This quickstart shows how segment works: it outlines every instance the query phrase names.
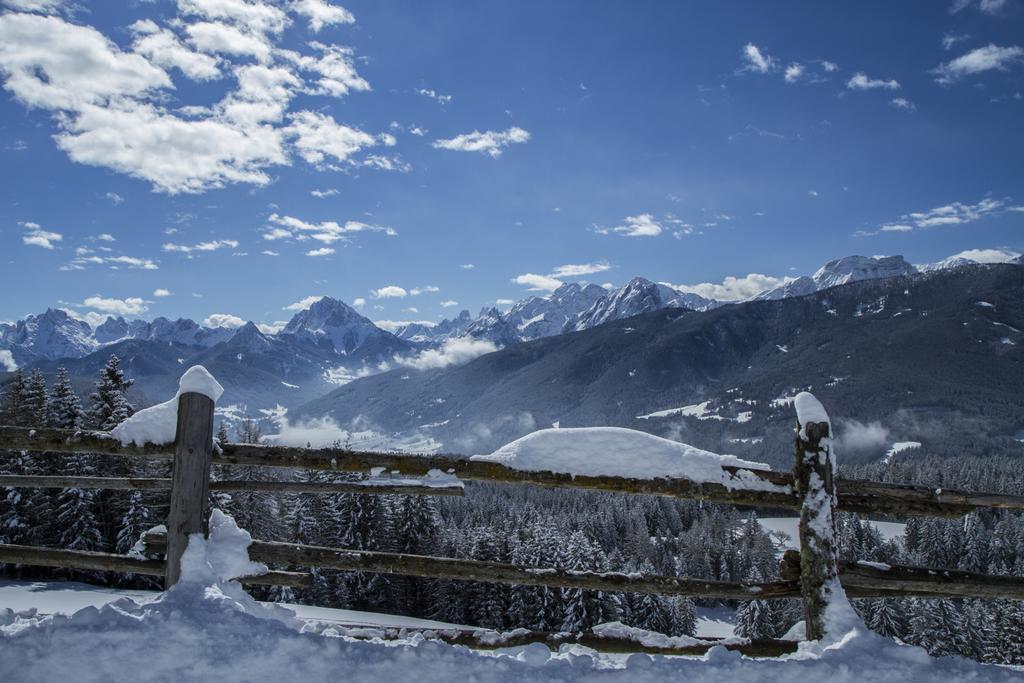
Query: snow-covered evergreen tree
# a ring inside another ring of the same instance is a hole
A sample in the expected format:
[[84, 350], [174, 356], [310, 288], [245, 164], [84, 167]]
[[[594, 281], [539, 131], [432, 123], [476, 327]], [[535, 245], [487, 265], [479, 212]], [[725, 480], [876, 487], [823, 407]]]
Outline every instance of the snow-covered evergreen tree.
[[63, 366], [58, 368], [56, 380], [51, 390], [47, 408], [48, 424], [52, 427], [62, 429], [77, 429], [82, 426], [83, 415], [81, 402], [70, 381], [66, 370]]
[[88, 412], [88, 422], [92, 428], [109, 431], [134, 414], [134, 408], [128, 401], [124, 393], [134, 384], [134, 379], [127, 379], [119, 366], [120, 361], [116, 355], [112, 355], [100, 373], [99, 378], [95, 384], [95, 390], [90, 396], [90, 408]]
[[44, 427], [47, 423], [47, 391], [45, 381], [42, 375], [37, 369], [33, 369], [29, 375], [25, 378], [21, 398], [21, 415], [19, 419], [19, 424], [30, 427]]
[[0, 398], [0, 423], [8, 425], [21, 426], [22, 407], [25, 383], [25, 378], [23, 370], [19, 369], [14, 372], [12, 379], [7, 384]]

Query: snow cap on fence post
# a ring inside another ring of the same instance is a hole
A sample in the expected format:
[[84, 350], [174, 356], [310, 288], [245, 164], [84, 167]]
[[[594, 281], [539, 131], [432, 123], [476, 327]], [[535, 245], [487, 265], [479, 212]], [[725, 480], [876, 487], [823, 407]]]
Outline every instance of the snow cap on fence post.
[[793, 473], [798, 495], [802, 501], [799, 527], [800, 545], [800, 581], [806, 616], [806, 636], [808, 640], [820, 640], [826, 636], [832, 620], [828, 613], [832, 602], [849, 607], [838, 578], [835, 514], [837, 500], [835, 482], [835, 468], [830, 419], [822, 405], [810, 392], [800, 392], [793, 403], [797, 413], [797, 436], [795, 442], [795, 461]]
[[206, 515], [212, 454], [214, 406], [224, 389], [203, 366], [193, 366], [182, 377], [179, 384], [173, 473], [167, 536], [165, 588], [170, 588], [178, 581], [181, 573], [181, 560], [191, 534], [200, 533], [206, 534]]

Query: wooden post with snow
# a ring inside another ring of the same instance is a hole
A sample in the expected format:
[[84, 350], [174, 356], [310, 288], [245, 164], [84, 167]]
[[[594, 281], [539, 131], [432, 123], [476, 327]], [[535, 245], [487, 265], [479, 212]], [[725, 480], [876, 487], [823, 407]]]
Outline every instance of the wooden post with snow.
[[838, 559], [835, 539], [836, 533], [834, 517], [837, 500], [833, 458], [830, 445], [831, 433], [829, 418], [820, 403], [811, 393], [803, 392], [796, 397], [795, 404], [797, 412], [797, 434], [795, 442], [795, 461], [793, 473], [799, 499], [802, 503], [799, 523], [801, 592], [805, 606], [806, 640], [819, 640], [825, 636], [825, 612], [834, 586], [838, 585]]
[[180, 395], [178, 405], [170, 506], [168, 521], [165, 581], [165, 590], [177, 582], [181, 572], [180, 561], [188, 543], [189, 534], [206, 533], [207, 519], [206, 511], [208, 496], [213, 440], [214, 401], [203, 393], [187, 392]]

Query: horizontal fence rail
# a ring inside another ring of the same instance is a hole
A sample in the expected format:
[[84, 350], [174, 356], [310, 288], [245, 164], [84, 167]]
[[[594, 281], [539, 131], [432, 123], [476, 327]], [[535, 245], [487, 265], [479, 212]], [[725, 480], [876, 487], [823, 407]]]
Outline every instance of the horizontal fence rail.
[[[378, 468], [408, 476], [424, 475], [436, 469], [465, 480], [528, 484], [554, 488], [574, 488], [618, 492], [639, 493], [723, 503], [795, 510], [800, 508], [801, 502], [794, 492], [793, 473], [762, 470], [743, 470], [777, 486], [778, 490], [754, 491], [717, 484], [699, 483], [677, 478], [638, 479], [513, 470], [500, 464], [441, 455], [417, 455], [242, 444], [226, 444], [212, 454], [213, 465], [240, 465], [347, 472], [366, 472]], [[957, 517], [982, 508], [1024, 510], [1024, 496], [966, 491], [843, 479], [837, 479], [838, 509], [842, 511], [900, 516], [924, 515], [942, 517]], [[0, 426], [0, 445], [7, 450], [64, 453], [71, 452], [162, 459], [173, 458], [174, 445], [134, 444], [124, 445], [103, 432], [97, 432]], [[743, 468], [723, 467], [726, 472], [736, 473]]]
[[479, 650], [493, 650], [541, 643], [556, 651], [564, 644], [576, 644], [606, 653], [642, 653], [656, 655], [691, 656], [704, 654], [713, 647], [721, 646], [749, 657], [775, 657], [796, 652], [798, 648], [798, 641], [766, 639], [748, 640], [728, 640], [717, 638], [676, 638], [694, 642], [672, 646], [653, 646], [631, 638], [611, 636], [601, 631], [592, 630], [577, 634], [519, 630], [511, 633], [500, 633], [478, 629], [469, 630], [385, 629], [369, 627], [362, 629], [347, 629], [345, 636], [358, 639], [396, 639], [409, 636], [411, 631], [420, 633], [427, 639], [438, 640], [451, 645], [459, 645]]
[[[135, 558], [131, 556], [91, 551], [50, 548], [12, 544], [0, 544], [0, 563], [89, 571], [105, 571], [161, 577], [165, 575], [165, 560]], [[246, 585], [270, 585], [300, 587], [308, 587], [312, 585], [312, 576], [307, 573], [274, 570], [258, 576], [238, 577], [237, 580]]]
[[[463, 496], [464, 489], [461, 483], [447, 484], [423, 484], [413, 480], [354, 482], [323, 482], [244, 480], [211, 480], [208, 487], [211, 492], [255, 491], [260, 492], [337, 494], [383, 494], [453, 496]], [[8, 475], [0, 474], [0, 487], [51, 488], [70, 488], [124, 490], [167, 491], [171, 490], [172, 478], [134, 478], [66, 476]]]
[[[252, 560], [264, 563], [412, 576], [559, 588], [578, 588], [611, 592], [651, 593], [668, 596], [748, 600], [800, 598], [800, 563], [798, 551], [787, 551], [780, 564], [781, 582], [734, 582], [651, 575], [588, 572], [529, 567], [504, 563], [336, 548], [254, 540], [248, 551]], [[857, 598], [892, 597], [964, 597], [1024, 599], [1024, 578], [900, 565], [887, 565], [840, 560], [839, 579], [849, 596]], [[166, 537], [161, 533], [146, 533], [143, 538], [147, 553], [159, 554], [164, 552]]]

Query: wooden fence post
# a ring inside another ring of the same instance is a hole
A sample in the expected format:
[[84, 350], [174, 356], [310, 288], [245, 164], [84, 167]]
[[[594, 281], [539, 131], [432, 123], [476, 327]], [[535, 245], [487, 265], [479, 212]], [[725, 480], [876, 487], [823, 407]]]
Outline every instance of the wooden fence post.
[[[826, 440], [831, 437], [829, 419], [817, 399], [805, 391], [797, 399], [798, 422], [793, 473], [798, 495], [802, 502], [799, 526], [800, 548], [800, 574], [801, 592], [805, 606], [806, 640], [819, 640], [825, 636], [824, 613], [834, 586], [838, 585], [838, 559], [835, 541], [835, 509], [837, 500], [831, 449]], [[802, 418], [807, 424], [800, 424]]]
[[213, 439], [214, 401], [204, 394], [189, 392], [180, 395], [178, 405], [175, 447], [167, 538], [165, 590], [177, 583], [181, 573], [180, 561], [188, 543], [189, 535], [195, 533], [207, 534], [207, 506]]

